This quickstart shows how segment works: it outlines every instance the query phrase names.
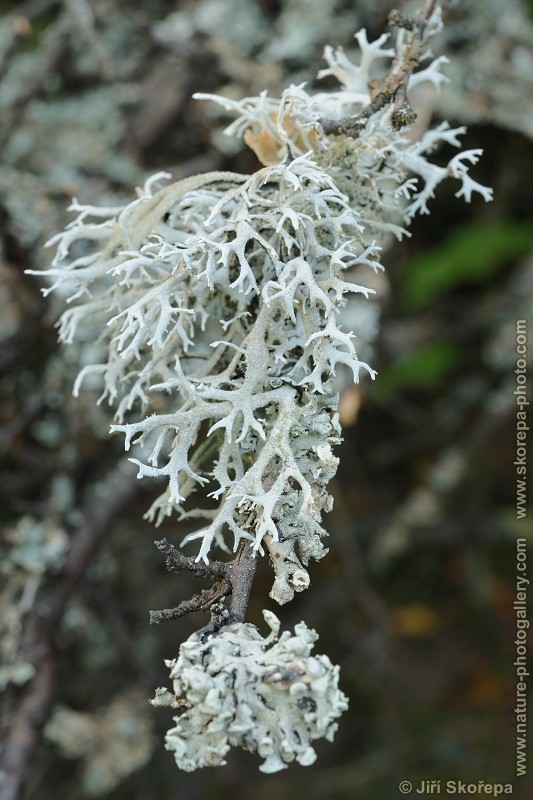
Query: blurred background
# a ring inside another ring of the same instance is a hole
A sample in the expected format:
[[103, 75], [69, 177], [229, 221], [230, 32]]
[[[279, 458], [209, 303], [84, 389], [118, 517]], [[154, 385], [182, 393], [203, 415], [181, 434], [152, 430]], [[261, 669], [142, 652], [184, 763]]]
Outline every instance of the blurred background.
[[[10, 756], [15, 783], [0, 792], [1, 800], [100, 797], [112, 800], [268, 800], [304, 796], [309, 800], [399, 797], [399, 780], [514, 782], [514, 797], [533, 797], [533, 786], [515, 775], [515, 641], [516, 539], [531, 536], [526, 519], [517, 521], [515, 458], [516, 321], [533, 317], [533, 3], [523, 0], [446, 2], [446, 25], [433, 50], [451, 59], [446, 71], [451, 80], [440, 93], [417, 96], [418, 126], [446, 119], [453, 126], [468, 125], [463, 147], [483, 147], [484, 155], [472, 175], [495, 190], [493, 203], [457, 201], [454, 181], [441, 185], [429, 215], [414, 221], [411, 237], [384, 254], [385, 274], [368, 318], [348, 322], [361, 337], [359, 348], [380, 373], [375, 383], [343, 390], [340, 414], [345, 432], [331, 513], [325, 518], [331, 553], [311, 567], [312, 587], [280, 610], [269, 600], [270, 568], [262, 563], [252, 593], [250, 620], [261, 625], [261, 608], [272, 607], [286, 629], [302, 618], [320, 633], [319, 650], [341, 665], [341, 687], [351, 700], [333, 744], [319, 743], [316, 764], [261, 776], [255, 756], [232, 750], [226, 767], [185, 774], [162, 747], [172, 713], [147, 705], [157, 686], [169, 684], [163, 659], [176, 657], [179, 643], [207, 621], [200, 615], [150, 628], [147, 609], [172, 607], [199, 588], [188, 575], [169, 575], [152, 541], [164, 535], [177, 544], [187, 529], [170, 520], [157, 533], [141, 517], [159, 488], [138, 484], [122, 452], [122, 438], [107, 436], [112, 412], [95, 404], [97, 389], [74, 399], [71, 393], [79, 362], [90, 359], [88, 350], [58, 347], [55, 326], [60, 300], [40, 294], [46, 281], [23, 272], [47, 266], [53, 251], [44, 242], [69, 222], [68, 202], [113, 205], [128, 201], [149, 174], [164, 168], [177, 178], [211, 169], [252, 172], [259, 167], [253, 152], [223, 134], [222, 112], [190, 98], [194, 91], [216, 92], [237, 98], [314, 79], [326, 43], [354, 52], [353, 34], [364, 25], [371, 39], [384, 32], [389, 9], [416, 10], [417, 4], [379, 0], [138, 0], [30, 0], [20, 3], [0, 1], [0, 714], [3, 740], [16, 745]], [[452, 154], [442, 150], [434, 157], [445, 162]]]

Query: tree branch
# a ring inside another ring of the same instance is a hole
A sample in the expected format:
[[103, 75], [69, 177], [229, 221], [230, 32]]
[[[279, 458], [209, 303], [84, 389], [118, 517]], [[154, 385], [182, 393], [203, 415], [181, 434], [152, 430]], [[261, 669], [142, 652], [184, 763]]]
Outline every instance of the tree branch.
[[[212, 614], [212, 621], [202, 629], [202, 633], [217, 629], [223, 624], [244, 621], [249, 596], [257, 564], [257, 560], [251, 545], [247, 542], [242, 543], [234, 560], [229, 562], [212, 561], [208, 563], [196, 562], [194, 558], [185, 556], [173, 545], [163, 539], [155, 542], [156, 547], [164, 554], [167, 570], [175, 572], [190, 571], [199, 577], [208, 577], [216, 581], [212, 587], [195, 595], [189, 600], [182, 601], [176, 608], [150, 612], [150, 624], [156, 624], [168, 620], [175, 619], [196, 611], [204, 611]], [[222, 613], [217, 603], [230, 594], [231, 600], [226, 613]]]
[[229, 610], [230, 614], [229, 621], [234, 622], [243, 622], [245, 617], [250, 592], [257, 565], [257, 559], [251, 545], [244, 541], [234, 561], [228, 564], [228, 577], [232, 588], [230, 605]]
[[393, 111], [391, 115], [391, 121], [393, 128], [398, 130], [416, 120], [416, 114], [410, 106], [407, 96], [408, 82], [415, 69], [419, 66], [423, 53], [423, 43], [427, 24], [437, 5], [437, 0], [427, 0], [417, 18], [408, 16], [397, 10], [392, 10], [389, 15], [389, 26], [402, 28], [408, 31], [407, 40], [401, 54], [396, 57], [390, 71], [384, 78], [372, 80], [369, 85], [371, 102], [365, 106], [359, 114], [351, 117], [344, 117], [337, 120], [322, 118], [320, 124], [326, 134], [346, 135], [357, 139], [370, 118], [387, 105], [393, 104]]
[[214, 604], [219, 602], [224, 597], [231, 593], [232, 589], [231, 585], [228, 580], [223, 579], [212, 586], [210, 589], [206, 589], [195, 595], [189, 600], [184, 600], [175, 608], [156, 611], [150, 611], [150, 624], [158, 624], [164, 621], [177, 619], [189, 613], [200, 611], [210, 612]]
[[198, 577], [222, 578], [226, 576], [228, 565], [223, 562], [215, 561], [210, 561], [207, 565], [203, 562], [197, 562], [194, 557], [186, 557], [180, 550], [170, 543], [165, 539], [153, 542], [156, 546], [165, 557], [166, 566], [169, 571], [179, 572], [184, 571], [191, 571]]

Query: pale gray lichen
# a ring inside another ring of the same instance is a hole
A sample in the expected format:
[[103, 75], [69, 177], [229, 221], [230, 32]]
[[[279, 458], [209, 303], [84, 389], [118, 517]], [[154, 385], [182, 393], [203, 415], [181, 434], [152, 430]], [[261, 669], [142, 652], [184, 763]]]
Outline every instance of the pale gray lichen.
[[269, 610], [262, 613], [272, 631], [265, 639], [253, 625], [242, 623], [230, 624], [205, 639], [196, 634], [181, 645], [178, 659], [168, 662], [174, 690], [158, 689], [152, 704], [178, 709], [182, 712], [175, 718], [176, 726], [166, 733], [166, 747], [173, 752], [177, 765], [187, 772], [201, 767], [222, 765], [230, 747], [238, 747], [256, 753], [264, 759], [260, 771], [267, 773], [279, 771], [295, 760], [303, 766], [311, 765], [317, 757], [311, 742], [324, 737], [331, 742], [337, 727], [336, 720], [347, 707], [347, 699], [338, 687], [338, 668], [324, 655], [310, 655], [318, 634], [301, 622], [295, 626], [294, 635], [285, 630], [278, 639], [280, 621]]
[[114, 789], [127, 777], [144, 766], [152, 754], [155, 744], [150, 717], [142, 711], [143, 699], [140, 690], [133, 688], [121, 693], [108, 705], [93, 713], [84, 713], [65, 707], [57, 707], [45, 729], [46, 738], [58, 746], [64, 756], [70, 759], [80, 759], [82, 764], [79, 782], [81, 792], [88, 797], [97, 797], [106, 795]]
[[[154, 182], [149, 182], [139, 200], [120, 211], [78, 207], [81, 217], [58, 239], [58, 256], [49, 274], [76, 299], [90, 293], [89, 300], [63, 313], [60, 335], [67, 342], [81, 333], [88, 339], [99, 331], [110, 349], [107, 363], [83, 368], [76, 389], [90, 371], [104, 374], [104, 398], [117, 403], [119, 419], [139, 400], [146, 407], [150, 402], [149, 389], [158, 391], [163, 408], [170, 394], [178, 401], [177, 411], [147, 417], [141, 422], [113, 426], [126, 434], [126, 445], [151, 442], [152, 453], [147, 459], [134, 458], [141, 476], [167, 477], [168, 487], [150, 509], [149, 517], [160, 521], [176, 507], [184, 517], [183, 502], [197, 484], [216, 483], [210, 495], [219, 500], [218, 510], [193, 511], [210, 519], [209, 525], [186, 539], [201, 539], [200, 558], [207, 560], [213, 542], [226, 549], [226, 530], [233, 534], [234, 547], [247, 538], [260, 550], [264, 537], [294, 539], [303, 562], [322, 556], [320, 513], [331, 506], [325, 487], [336, 470], [336, 459], [321, 457], [321, 446], [340, 442], [333, 377], [339, 364], [349, 368], [356, 382], [362, 369], [374, 376], [373, 370], [358, 358], [350, 334], [342, 332], [335, 321], [347, 292], [369, 294], [373, 291], [343, 279], [342, 272], [357, 264], [379, 269], [377, 244], [364, 242], [357, 216], [329, 176], [309, 158], [302, 155], [289, 164], [267, 167], [249, 178], [218, 172], [154, 192]], [[99, 249], [72, 258], [71, 251], [79, 239], [95, 242]], [[210, 448], [196, 442], [206, 421], [213, 451], [220, 453], [213, 469]], [[86, 222], [86, 216], [100, 217], [104, 222]]]
[[[427, 106], [428, 115], [432, 111], [442, 119], [454, 118], [468, 125], [489, 125], [521, 133], [529, 139], [533, 138], [533, 116], [530, 111], [533, 94], [533, 23], [530, 4], [524, 0], [472, 0], [464, 4], [455, 0], [447, 8], [445, 28], [441, 37], [444, 48], [454, 52], [447, 71], [450, 81], [448, 90], [430, 98], [426, 92], [419, 102]], [[406, 12], [416, 11], [419, 3], [415, 0], [406, 4]]]
[[[434, 196], [436, 187], [449, 176], [461, 183], [456, 195], [470, 202], [474, 193], [478, 193], [487, 201], [492, 200], [492, 190], [473, 180], [469, 173], [469, 165], [476, 164], [482, 152], [478, 149], [466, 150], [453, 157], [443, 167], [433, 163], [427, 157], [443, 144], [460, 147], [459, 137], [467, 130], [463, 127], [452, 129], [446, 121], [436, 127], [419, 133], [419, 138], [413, 141], [405, 132], [397, 130], [392, 123], [393, 107], [390, 103], [372, 114], [362, 127], [360, 135], [355, 138], [324, 134], [320, 120], [356, 117], [371, 102], [371, 82], [383, 71], [375, 65], [401, 57], [405, 43], [405, 31], [400, 30], [393, 47], [385, 47], [390, 38], [387, 33], [370, 43], [364, 29], [355, 34], [361, 55], [357, 63], [350, 60], [342, 49], [325, 48], [324, 56], [329, 66], [319, 73], [319, 77], [335, 77], [341, 85], [341, 90], [315, 93], [308, 92], [303, 85], [290, 85], [278, 99], [262, 95], [240, 100], [200, 93], [194, 97], [214, 101], [238, 118], [226, 128], [226, 135], [242, 137], [264, 164], [274, 164], [312, 150], [314, 159], [332, 178], [349, 200], [350, 207], [358, 212], [358, 223], [364, 227], [366, 242], [372, 237], [381, 246], [391, 233], [401, 239], [415, 215], [429, 213], [428, 202]], [[409, 88], [429, 86], [438, 92], [448, 80], [442, 71], [449, 59], [440, 55], [410, 77]], [[428, 36], [440, 30], [440, 12], [434, 15], [428, 24]]]
[[[323, 555], [321, 513], [332, 505], [325, 488], [336, 470], [336, 458], [321, 457], [319, 448], [339, 442], [334, 376], [346, 366], [357, 383], [362, 370], [374, 377], [374, 369], [357, 357], [352, 334], [339, 328], [338, 317], [350, 292], [368, 297], [374, 290], [344, 278], [347, 269], [379, 269], [380, 242], [391, 233], [400, 236], [415, 213], [424, 213], [437, 185], [448, 175], [461, 180], [459, 193], [469, 201], [474, 190], [490, 200], [491, 192], [468, 176], [468, 165], [477, 161], [480, 150], [462, 152], [441, 168], [426, 157], [441, 142], [458, 145], [458, 133], [444, 123], [413, 143], [391, 125], [391, 106], [373, 113], [358, 139], [324, 135], [319, 119], [331, 114], [355, 114], [370, 100], [368, 84], [376, 62], [391, 58], [404, 47], [401, 30], [394, 50], [383, 36], [371, 43], [363, 30], [356, 36], [362, 54], [353, 64], [341, 50], [325, 49], [329, 67], [321, 74], [337, 77], [341, 90], [311, 95], [301, 87], [290, 86], [278, 101], [262, 95], [231, 104], [240, 116], [228, 131], [243, 136], [268, 165], [250, 177], [228, 173], [209, 173], [158, 189], [162, 175], [149, 179], [138, 199], [124, 208], [102, 209], [73, 203], [79, 218], [53, 240], [59, 247], [49, 274], [73, 304], [60, 320], [61, 339], [99, 338], [109, 348], [107, 361], [83, 368], [75, 389], [90, 372], [104, 376], [104, 398], [116, 405], [119, 422], [136, 404], [161, 411], [138, 422], [113, 426], [126, 436], [126, 450], [134, 443], [139, 477], [163, 477], [169, 484], [147, 514], [159, 523], [175, 509], [182, 515], [204, 516], [209, 523], [184, 541], [200, 540], [199, 558], [207, 562], [213, 543], [226, 550], [229, 533], [235, 550], [244, 538], [261, 551], [266, 536], [274, 563], [276, 542], [292, 540], [302, 563]], [[282, 577], [279, 562], [273, 597], [283, 602], [308, 583], [303, 574]], [[183, 510], [183, 504], [195, 487], [210, 483], [218, 508]], [[442, 84], [441, 58], [414, 75], [412, 83]], [[438, 30], [438, 13], [426, 27]], [[151, 447], [149, 456], [142, 457], [140, 445]], [[212, 441], [201, 442], [202, 429]]]
[[62, 565], [69, 543], [68, 535], [51, 517], [42, 522], [30, 516], [23, 516], [14, 527], [0, 530], [0, 576], [2, 584], [0, 595], [0, 692], [4, 691], [9, 684], [22, 685], [34, 677], [35, 667], [27, 658], [21, 647], [21, 635], [24, 617], [33, 606], [39, 589], [45, 576], [57, 572]]

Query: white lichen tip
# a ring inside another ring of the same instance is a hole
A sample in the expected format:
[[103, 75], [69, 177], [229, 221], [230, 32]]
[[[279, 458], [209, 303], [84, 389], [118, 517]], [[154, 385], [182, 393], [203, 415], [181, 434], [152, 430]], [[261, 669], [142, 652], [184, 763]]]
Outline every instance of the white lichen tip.
[[168, 663], [173, 681], [173, 694], [164, 689], [158, 689], [153, 705], [180, 708], [182, 713], [175, 718], [176, 725], [166, 733], [166, 748], [173, 752], [178, 767], [189, 772], [200, 767], [222, 765], [230, 747], [240, 747], [264, 758], [259, 770], [266, 773], [279, 771], [295, 760], [303, 766], [311, 765], [317, 757], [311, 742], [323, 737], [331, 741], [337, 728], [336, 720], [347, 707], [347, 699], [338, 687], [338, 668], [324, 655], [310, 655], [318, 634], [302, 622], [296, 625], [294, 635], [287, 631], [278, 636], [280, 622], [272, 612], [264, 611], [263, 615], [272, 632], [265, 639], [253, 625], [242, 623], [228, 625], [203, 641], [195, 634], [181, 646], [178, 658]]

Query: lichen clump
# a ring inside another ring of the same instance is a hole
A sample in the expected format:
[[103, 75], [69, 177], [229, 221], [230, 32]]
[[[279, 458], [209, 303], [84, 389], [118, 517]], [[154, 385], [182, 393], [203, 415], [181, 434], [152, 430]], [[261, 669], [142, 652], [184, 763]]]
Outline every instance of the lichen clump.
[[347, 699], [338, 687], [339, 669], [324, 655], [310, 655], [318, 634], [301, 622], [295, 626], [294, 635], [285, 630], [278, 639], [279, 621], [270, 611], [262, 613], [272, 630], [265, 639], [254, 625], [243, 623], [230, 624], [203, 640], [196, 633], [181, 645], [178, 659], [167, 662], [173, 682], [173, 693], [159, 688], [152, 704], [180, 709], [182, 713], [175, 718], [176, 726], [166, 733], [166, 749], [173, 751], [178, 767], [190, 772], [200, 767], [223, 765], [230, 747], [240, 747], [264, 758], [260, 771], [267, 773], [279, 771], [295, 760], [303, 766], [311, 765], [317, 757], [311, 742], [323, 736], [331, 742], [337, 727], [336, 720], [347, 707]]

